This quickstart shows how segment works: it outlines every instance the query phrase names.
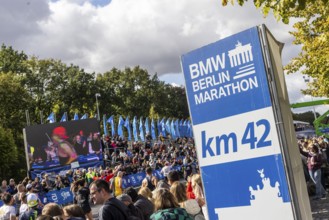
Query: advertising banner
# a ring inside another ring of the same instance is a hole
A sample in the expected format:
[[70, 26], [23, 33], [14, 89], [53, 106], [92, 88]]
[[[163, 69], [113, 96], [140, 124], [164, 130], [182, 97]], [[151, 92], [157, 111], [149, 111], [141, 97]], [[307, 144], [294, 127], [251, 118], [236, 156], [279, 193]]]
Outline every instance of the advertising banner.
[[294, 215], [289, 186], [285, 171], [283, 158], [273, 108], [267, 73], [265, 67], [262, 46], [257, 26], [183, 55], [181, 59], [186, 85], [189, 106], [193, 124], [193, 129], [201, 172], [209, 219], [294, 219]]

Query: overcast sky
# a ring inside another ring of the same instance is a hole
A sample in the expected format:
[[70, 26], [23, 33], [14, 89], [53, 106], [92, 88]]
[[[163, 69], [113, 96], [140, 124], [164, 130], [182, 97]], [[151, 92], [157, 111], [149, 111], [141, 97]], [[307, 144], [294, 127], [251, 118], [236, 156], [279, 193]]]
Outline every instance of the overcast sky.
[[[157, 73], [161, 79], [169, 83], [184, 84], [184, 80], [180, 64], [180, 56], [192, 50], [219, 40], [230, 35], [260, 24], [265, 24], [277, 40], [285, 44], [282, 56], [283, 64], [287, 64], [289, 60], [300, 52], [300, 47], [292, 45], [293, 37], [287, 32], [292, 30], [291, 25], [285, 25], [277, 21], [270, 15], [264, 18], [260, 11], [255, 8], [251, 1], [242, 7], [237, 5], [224, 7], [220, 5], [222, 0], [68, 0], [1, 0], [0, 15], [0, 42], [17, 50], [22, 50], [28, 55], [34, 55], [42, 59], [52, 58], [59, 59], [68, 64], [73, 63], [90, 72], [102, 73], [114, 67], [118, 68], [131, 67], [139, 65], [151, 74]], [[291, 103], [310, 101], [311, 97], [302, 95], [299, 90], [306, 86], [303, 77], [297, 73], [286, 77], [290, 100]], [[322, 112], [322, 108], [317, 106], [316, 110]], [[304, 108], [297, 111], [306, 111], [311, 109]]]

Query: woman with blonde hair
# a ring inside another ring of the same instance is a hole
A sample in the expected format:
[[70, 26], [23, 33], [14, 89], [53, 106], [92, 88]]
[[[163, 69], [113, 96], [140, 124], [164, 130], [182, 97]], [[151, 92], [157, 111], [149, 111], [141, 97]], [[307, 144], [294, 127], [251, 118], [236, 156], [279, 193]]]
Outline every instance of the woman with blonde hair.
[[185, 209], [179, 207], [179, 205], [177, 201], [173, 195], [170, 191], [166, 189], [161, 188], [155, 191], [154, 192], [153, 197], [155, 208], [155, 213], [152, 214], [150, 218], [152, 220], [173, 219], [188, 220], [192, 220], [192, 219]]
[[202, 185], [201, 176], [198, 174], [194, 174], [191, 179], [191, 183], [195, 197], [198, 202], [200, 206], [201, 207], [205, 205], [205, 200]]
[[143, 196], [151, 201], [152, 201], [152, 191], [146, 186], [143, 187], [143, 186], [139, 189], [138, 194], [139, 194]]
[[114, 196], [118, 196], [122, 194], [123, 194], [123, 190], [122, 186], [123, 180], [122, 181], [123, 173], [124, 172], [120, 171], [117, 174], [117, 176], [113, 178], [112, 182], [111, 183], [110, 187], [113, 191]]
[[202, 182], [200, 174], [194, 174], [191, 178], [191, 183], [193, 190], [193, 192], [198, 203], [201, 208], [204, 215], [207, 218], [208, 215], [206, 206], [205, 199], [204, 195]]
[[67, 220], [85, 220], [85, 216], [84, 212], [82, 208], [76, 204], [70, 204], [72, 205], [65, 206], [63, 209], [64, 215], [64, 219]]
[[173, 183], [170, 189], [170, 191], [174, 196], [178, 202], [181, 208], [182, 208], [186, 209], [187, 213], [192, 217], [195, 219], [204, 219], [204, 217], [202, 213], [201, 208], [198, 203], [196, 199], [189, 199], [187, 198], [186, 189], [185, 185], [182, 183], [177, 181]]

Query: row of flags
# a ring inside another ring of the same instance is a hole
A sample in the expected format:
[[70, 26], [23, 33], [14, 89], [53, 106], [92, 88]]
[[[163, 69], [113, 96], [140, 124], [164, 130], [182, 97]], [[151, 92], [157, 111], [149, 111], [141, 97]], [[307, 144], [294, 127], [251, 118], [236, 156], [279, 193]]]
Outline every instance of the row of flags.
[[[56, 116], [54, 112], [52, 112], [47, 118], [46, 120], [50, 122], [48, 123], [55, 123], [56, 121]], [[87, 113], [85, 114], [79, 119], [79, 117], [78, 113], [75, 113], [73, 117], [73, 120], [88, 119], [89, 117], [89, 115]], [[68, 121], [68, 117], [66, 112], [65, 112], [62, 117], [60, 121], [60, 122], [64, 122]], [[97, 118], [97, 115], [93, 116], [96, 118]]]
[[124, 132], [124, 128], [126, 128], [128, 136], [127, 137], [128, 141], [132, 141], [132, 135], [135, 141], [142, 140], [140, 141], [145, 141], [146, 135], [150, 135], [154, 141], [160, 134], [164, 137], [168, 137], [166, 136], [169, 135], [174, 139], [181, 137], [193, 137], [192, 129], [192, 125], [190, 120], [176, 119], [164, 118], [161, 120], [158, 119], [157, 122], [153, 119], [150, 120], [147, 116], [144, 121], [142, 116], [139, 120], [136, 115], [132, 121], [132, 125], [131, 125], [129, 116], [124, 119], [120, 115], [117, 127], [115, 124], [114, 117], [113, 115], [107, 119], [105, 114], [103, 117], [103, 122], [104, 134], [109, 135], [107, 128], [107, 123], [109, 123], [111, 128], [111, 137], [115, 136], [116, 134], [122, 138], [125, 138]]
[[[145, 141], [146, 135], [150, 135], [154, 141], [160, 134], [164, 137], [168, 137], [166, 136], [169, 135], [174, 139], [181, 137], [192, 137], [192, 126], [190, 120], [163, 118], [156, 121], [147, 117], [143, 121], [143, 117], [140, 117], [138, 121], [137, 116], [134, 117], [131, 124], [129, 116], [124, 119], [121, 115], [119, 118], [118, 124], [116, 127], [113, 115], [108, 118], [108, 120], [104, 114], [103, 119], [103, 126], [105, 135], [109, 135], [107, 128], [107, 124], [110, 124], [112, 138], [116, 134], [122, 138], [126, 138], [125, 137], [124, 127], [127, 131], [127, 140], [132, 141], [132, 135], [135, 141], [142, 140], [140, 141]], [[80, 119], [78, 113], [75, 113], [72, 120], [78, 120], [87, 119], [90, 117], [87, 113], [83, 115]], [[53, 111], [47, 118], [50, 124], [56, 122], [55, 112], [54, 114]], [[60, 122], [64, 122], [68, 121], [68, 116], [66, 111], [61, 118]], [[97, 118], [97, 114], [93, 117]]]

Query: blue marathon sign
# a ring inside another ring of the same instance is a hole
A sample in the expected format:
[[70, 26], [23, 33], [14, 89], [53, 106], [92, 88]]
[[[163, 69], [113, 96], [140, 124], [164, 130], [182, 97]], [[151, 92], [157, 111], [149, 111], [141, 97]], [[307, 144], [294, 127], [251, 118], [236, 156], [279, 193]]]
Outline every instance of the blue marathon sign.
[[267, 76], [264, 63], [262, 46], [257, 27], [247, 30], [183, 55], [181, 59], [185, 79], [190, 111], [193, 123], [193, 128], [204, 187], [209, 219], [294, 219], [290, 195], [282, 157], [278, 133], [276, 126]]

